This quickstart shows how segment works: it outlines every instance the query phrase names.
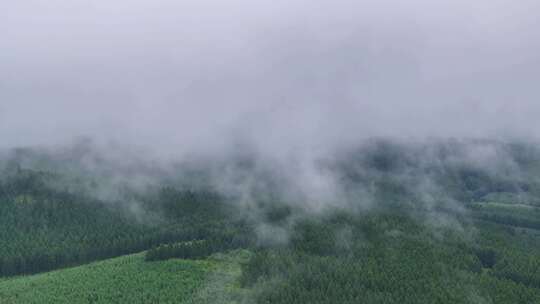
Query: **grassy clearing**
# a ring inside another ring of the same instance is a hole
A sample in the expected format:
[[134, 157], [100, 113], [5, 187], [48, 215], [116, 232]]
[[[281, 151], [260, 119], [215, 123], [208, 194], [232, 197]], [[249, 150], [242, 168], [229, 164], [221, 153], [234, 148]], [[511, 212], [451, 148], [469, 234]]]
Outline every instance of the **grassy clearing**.
[[197, 291], [190, 303], [205, 303], [220, 304], [249, 303], [251, 298], [250, 290], [244, 289], [240, 286], [239, 279], [242, 273], [241, 265], [248, 262], [252, 255], [251, 251], [245, 250], [236, 250], [225, 254], [219, 253], [211, 256], [210, 260], [217, 262], [217, 266], [214, 271], [210, 274], [203, 287]]
[[474, 203], [478, 206], [485, 207], [491, 207], [504, 209], [513, 210], [520, 210], [520, 209], [532, 211], [540, 211], [540, 207], [525, 204], [517, 203], [495, 202], [490, 201], [488, 202], [480, 202]]
[[240, 274], [240, 261], [246, 258], [246, 252], [237, 252], [226, 255], [216, 255], [209, 259], [196, 261], [175, 259], [156, 262], [145, 262], [143, 253], [120, 257], [77, 267], [55, 271], [47, 273], [0, 280], [0, 303], [148, 303], [206, 303], [221, 299], [221, 303], [233, 303], [241, 296], [240, 291], [235, 282]]

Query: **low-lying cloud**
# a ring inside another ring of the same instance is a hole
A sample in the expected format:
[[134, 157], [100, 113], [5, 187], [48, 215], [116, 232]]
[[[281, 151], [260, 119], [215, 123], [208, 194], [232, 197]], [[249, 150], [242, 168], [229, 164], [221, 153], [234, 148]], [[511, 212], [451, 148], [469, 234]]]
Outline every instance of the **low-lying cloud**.
[[151, 148], [167, 156], [223, 150], [244, 141], [250, 142], [261, 151], [270, 155], [329, 149], [374, 136], [388, 136], [405, 138], [446, 137], [538, 137], [540, 106], [536, 80], [540, 75], [539, 3], [531, 0], [517, 2], [508, 0], [484, 1], [346, 1], [189, 1], [33, 1], [4, 2], [0, 8], [0, 71], [0, 136], [2, 146], [54, 145], [67, 142], [78, 136], [87, 136], [106, 141], [113, 140]]
[[[0, 148], [5, 150], [17, 147], [39, 147], [37, 160], [19, 153], [19, 165], [38, 170], [42, 156], [72, 177], [87, 174], [99, 183], [92, 185], [59, 182], [67, 191], [85, 191], [103, 201], [123, 200], [121, 189], [140, 190], [166, 182], [186, 187], [209, 187], [233, 199], [247, 217], [259, 223], [256, 230], [262, 240], [275, 237], [275, 242], [287, 242], [287, 232], [297, 217], [336, 208], [359, 210], [377, 208], [377, 200], [392, 200], [391, 194], [406, 194], [428, 212], [437, 213], [441, 203], [459, 213], [460, 205], [453, 200], [478, 199], [490, 191], [522, 191], [520, 182], [530, 177], [506, 141], [536, 141], [540, 135], [540, 93], [536, 87], [540, 74], [540, 2], [535, 0], [425, 1], [348, 1], [266, 0], [106, 1], [31, 0], [0, 3]], [[274, 224], [264, 219], [264, 201], [284, 201], [294, 211], [285, 223]], [[461, 184], [461, 173], [474, 182], [474, 178], [494, 179], [492, 189]], [[453, 218], [436, 214], [433, 222], [455, 223]], [[0, 150], [0, 165], [4, 166], [13, 155]], [[141, 215], [137, 200], [128, 208]], [[475, 137], [503, 140], [499, 141], [474, 141]], [[388, 142], [371, 139], [392, 138]]]

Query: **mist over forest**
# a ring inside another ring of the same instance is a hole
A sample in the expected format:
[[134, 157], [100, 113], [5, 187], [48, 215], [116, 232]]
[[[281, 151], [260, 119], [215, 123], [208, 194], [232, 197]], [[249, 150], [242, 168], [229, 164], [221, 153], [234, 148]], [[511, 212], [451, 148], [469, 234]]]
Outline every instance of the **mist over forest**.
[[[0, 303], [309, 303], [540, 303], [540, 95], [536, 80], [540, 78], [540, 2], [532, 0], [414, 1], [201, 0], [107, 1], [30, 0], [0, 3]], [[68, 291], [63, 289], [67, 281], [87, 282]]]

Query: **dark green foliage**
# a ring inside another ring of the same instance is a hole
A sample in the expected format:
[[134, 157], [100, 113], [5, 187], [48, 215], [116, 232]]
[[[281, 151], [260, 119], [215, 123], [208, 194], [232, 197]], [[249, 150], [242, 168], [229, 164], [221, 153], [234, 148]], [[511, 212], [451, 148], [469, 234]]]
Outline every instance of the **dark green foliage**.
[[513, 204], [489, 203], [478, 203], [470, 206], [471, 210], [474, 211], [472, 215], [478, 219], [511, 226], [535, 229], [540, 230], [540, 208], [525, 205]]
[[207, 278], [215, 271], [224, 267], [224, 263], [220, 261], [200, 261], [174, 260], [151, 263], [146, 263], [142, 254], [136, 254], [106, 260], [72, 268], [59, 270], [52, 272], [26, 276], [7, 278], [0, 280], [0, 302], [13, 304], [17, 303], [26, 304], [66, 304], [79, 303], [83, 304], [98, 303], [139, 303], [143, 304], [152, 303], [192, 303], [199, 291], [207, 285]]
[[[121, 190], [122, 196], [111, 201], [94, 199], [86, 193], [51, 186], [60, 176], [52, 171], [23, 169], [15, 162], [6, 167], [7, 173], [0, 183], [0, 274], [9, 275], [43, 271], [148, 249], [145, 258], [147, 268], [171, 258], [204, 259], [218, 252], [247, 247], [254, 252], [250, 261], [244, 264], [240, 284], [251, 291], [254, 301], [260, 303], [515, 303], [540, 303], [540, 209], [537, 197], [540, 192], [540, 152], [522, 145], [496, 144], [497, 153], [508, 154], [512, 165], [488, 169], [467, 158], [470, 146], [453, 142], [417, 147], [397, 143], [373, 141], [367, 147], [326, 165], [342, 184], [348, 207], [327, 208], [323, 214], [311, 214], [298, 204], [285, 201], [279, 192], [280, 183], [266, 174], [248, 193], [255, 200], [245, 207], [252, 217], [241, 219], [220, 195], [203, 187], [157, 187], [142, 191]], [[234, 182], [252, 179], [255, 161], [248, 159], [232, 165], [243, 170]], [[265, 241], [267, 226], [278, 227], [288, 235], [277, 244]], [[355, 208], [362, 204], [368, 196], [374, 208]], [[74, 184], [93, 184], [85, 179]], [[482, 148], [485, 143], [474, 143]]]
[[530, 254], [524, 253], [517, 251], [507, 251], [501, 259], [494, 265], [493, 274], [498, 277], [508, 279], [521, 284], [537, 288], [540, 288], [540, 256], [537, 252]]
[[[433, 230], [406, 217], [393, 215], [361, 216], [347, 216], [340, 215], [319, 221], [309, 221], [297, 225], [290, 247], [278, 249], [267, 248], [256, 251], [250, 262], [243, 267], [242, 285], [255, 289], [257, 303], [469, 303], [540, 303], [540, 290], [537, 282], [540, 277], [538, 255], [530, 251], [531, 246], [540, 246], [540, 237], [532, 237], [536, 245], [529, 243], [531, 235], [512, 235], [493, 227], [479, 223], [480, 233], [472, 238], [464, 238], [460, 232], [446, 228], [442, 229], [443, 236], [433, 234]], [[337, 241], [348, 242], [347, 246], [337, 246]], [[338, 236], [346, 231], [347, 239]]]
[[247, 235], [248, 234], [240, 230], [238, 230], [228, 234], [219, 233], [207, 239], [201, 240], [196, 240], [185, 242], [170, 244], [164, 244], [151, 249], [146, 254], [145, 260], [149, 261], [165, 260], [171, 258], [194, 259], [206, 258], [214, 253], [227, 251], [233, 249], [249, 247], [253, 242]]
[[482, 267], [487, 268], [493, 268], [497, 261], [496, 251], [494, 249], [490, 248], [477, 248], [473, 250], [480, 261], [482, 265]]
[[210, 237], [227, 227], [224, 215], [219, 207], [219, 198], [214, 194], [207, 192], [181, 191], [170, 188], [163, 188], [154, 195], [140, 198], [140, 210], [137, 214], [126, 209], [127, 206], [119, 202], [103, 202], [84, 196], [61, 191], [48, 186], [48, 182], [56, 176], [51, 173], [18, 169], [0, 183], [0, 262], [0, 276], [39, 272], [145, 250], [157, 245]]

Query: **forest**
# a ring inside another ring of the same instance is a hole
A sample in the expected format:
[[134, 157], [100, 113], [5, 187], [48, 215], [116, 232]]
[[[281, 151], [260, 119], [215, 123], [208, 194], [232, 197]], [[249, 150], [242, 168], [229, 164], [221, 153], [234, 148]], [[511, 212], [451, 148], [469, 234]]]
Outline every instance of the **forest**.
[[[152, 265], [165, 261], [187, 260], [212, 262], [218, 255], [245, 250], [249, 257], [242, 261], [235, 288], [243, 291], [233, 299], [245, 303], [540, 303], [540, 205], [537, 198], [540, 181], [540, 149], [531, 144], [475, 141], [432, 143], [428, 145], [412, 145], [380, 140], [322, 163], [341, 181], [344, 204], [329, 204], [320, 212], [309, 212], [290, 198], [299, 199], [296, 195], [288, 196], [278, 190], [282, 176], [253, 167], [258, 162], [243, 156], [231, 162], [226, 170], [234, 169], [238, 183], [256, 174], [259, 183], [251, 188], [249, 204], [237, 204], [241, 199], [238, 192], [225, 192], [212, 184], [208, 169], [188, 170], [189, 166], [177, 166], [176, 176], [168, 175], [142, 190], [126, 183], [114, 199], [93, 196], [91, 192], [112, 180], [97, 173], [69, 171], [81, 156], [73, 155], [60, 166], [63, 159], [43, 151], [14, 151], [3, 160], [0, 189], [0, 297], [3, 282], [33, 274], [63, 269], [136, 253], [144, 255], [137, 263]], [[479, 147], [493, 149], [511, 159], [511, 166], [504, 163], [491, 163], [489, 168], [469, 161], [466, 157], [469, 150]], [[185, 175], [191, 180], [205, 181], [196, 186], [180, 182]], [[426, 176], [439, 187], [425, 187]]]

